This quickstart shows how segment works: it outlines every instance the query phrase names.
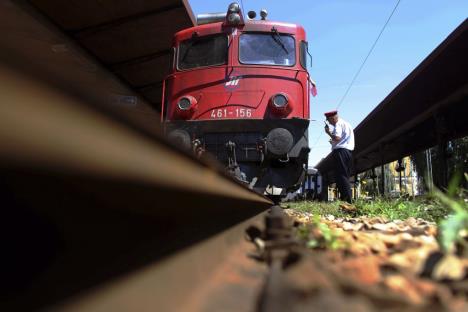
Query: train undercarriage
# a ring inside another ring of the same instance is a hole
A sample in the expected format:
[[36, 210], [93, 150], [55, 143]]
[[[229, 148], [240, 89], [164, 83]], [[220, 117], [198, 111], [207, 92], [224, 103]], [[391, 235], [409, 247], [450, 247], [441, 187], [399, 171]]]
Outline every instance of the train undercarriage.
[[231, 174], [254, 190], [267, 195], [283, 196], [299, 187], [304, 178], [306, 169], [309, 149], [307, 128], [309, 123], [307, 119], [294, 118], [290, 119], [265, 120], [249, 119], [182, 121], [172, 121], [166, 123], [166, 132], [170, 140], [181, 148], [192, 151], [199, 156], [205, 153], [209, 153], [225, 166]]

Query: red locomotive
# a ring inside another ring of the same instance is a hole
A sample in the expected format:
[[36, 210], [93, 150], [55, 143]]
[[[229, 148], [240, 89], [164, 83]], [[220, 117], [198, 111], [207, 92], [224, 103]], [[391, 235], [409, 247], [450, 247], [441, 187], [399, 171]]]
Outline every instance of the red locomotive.
[[309, 91], [312, 86], [307, 69], [307, 44], [305, 30], [298, 25], [266, 20], [266, 11], [262, 10], [260, 20], [255, 20], [255, 12], [249, 12], [249, 19], [244, 19], [238, 3], [231, 3], [226, 14], [209, 14], [199, 17], [197, 26], [177, 32], [174, 37], [174, 59], [171, 73], [165, 80], [163, 87], [163, 109], [162, 116], [169, 138], [183, 148], [195, 150], [198, 154], [209, 151], [237, 177], [259, 191], [272, 195], [283, 195], [299, 186], [307, 169], [308, 151]]

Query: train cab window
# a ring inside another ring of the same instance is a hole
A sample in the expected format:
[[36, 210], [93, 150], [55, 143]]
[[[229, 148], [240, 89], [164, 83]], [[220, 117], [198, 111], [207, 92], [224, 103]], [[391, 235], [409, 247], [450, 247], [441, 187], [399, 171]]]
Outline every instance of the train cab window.
[[195, 37], [181, 42], [179, 46], [177, 68], [180, 70], [194, 69], [193, 68], [209, 66], [227, 64], [228, 38], [225, 34], [221, 35], [199, 37]]
[[239, 46], [239, 61], [244, 64], [269, 65], [288, 66], [292, 66], [296, 64], [295, 44], [295, 40], [293, 36], [289, 35], [280, 34], [277, 32], [273, 32], [269, 33], [245, 33], [240, 36]]
[[300, 63], [303, 68], [307, 70], [307, 62], [308, 46], [308, 42], [305, 41], [301, 41], [300, 44]]

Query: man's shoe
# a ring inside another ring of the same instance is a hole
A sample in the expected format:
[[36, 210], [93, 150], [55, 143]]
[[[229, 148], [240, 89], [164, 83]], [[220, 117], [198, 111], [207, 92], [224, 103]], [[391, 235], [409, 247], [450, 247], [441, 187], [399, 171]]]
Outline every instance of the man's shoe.
[[356, 206], [353, 205], [348, 203], [342, 203], [338, 206], [346, 212], [356, 212], [357, 210]]

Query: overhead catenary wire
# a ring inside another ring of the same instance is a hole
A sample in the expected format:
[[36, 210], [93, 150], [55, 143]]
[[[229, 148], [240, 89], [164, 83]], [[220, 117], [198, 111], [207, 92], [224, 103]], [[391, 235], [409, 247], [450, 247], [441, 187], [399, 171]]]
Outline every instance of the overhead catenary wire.
[[241, 0], [241, 7], [242, 13], [244, 16], [245, 12], [244, 9], [243, 0]]
[[[357, 78], [365, 65], [369, 57], [372, 53], [376, 45], [384, 31], [391, 19], [399, 5], [401, 1], [402, 0], [397, 0], [397, 1], [394, 7], [375, 40], [372, 45], [366, 56], [355, 74], [352, 79], [349, 85], [341, 99], [336, 107], [336, 111], [340, 107], [348, 94]], [[310, 150], [314, 149], [321, 138], [323, 134], [323, 131], [312, 146]]]
[[397, 0], [397, 1], [391, 13], [387, 19], [381, 30], [378, 35], [371, 47], [369, 51], [363, 61], [358, 70], [351, 81], [348, 87], [336, 108], [337, 109], [339, 108], [348, 94], [350, 90], [360, 73], [374, 49], [377, 43], [388, 24], [395, 12], [401, 0]]

